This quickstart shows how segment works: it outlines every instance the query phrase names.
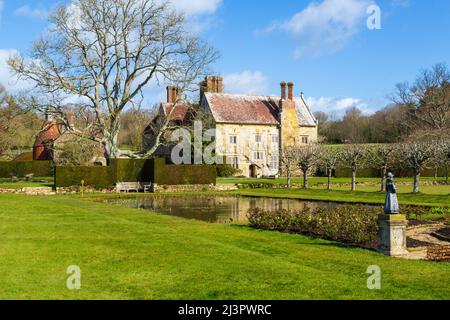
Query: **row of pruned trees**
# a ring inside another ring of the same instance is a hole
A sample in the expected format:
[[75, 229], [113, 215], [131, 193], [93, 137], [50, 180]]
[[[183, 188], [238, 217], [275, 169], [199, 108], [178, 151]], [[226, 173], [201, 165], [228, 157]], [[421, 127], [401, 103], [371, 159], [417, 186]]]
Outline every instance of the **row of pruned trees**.
[[356, 191], [357, 172], [363, 168], [374, 168], [380, 170], [380, 191], [384, 190], [386, 174], [390, 168], [408, 168], [413, 172], [414, 182], [414, 187], [413, 192], [418, 193], [420, 189], [420, 176], [424, 169], [429, 168], [434, 168], [436, 178], [439, 168], [445, 167], [448, 182], [448, 167], [450, 159], [450, 141], [446, 140], [426, 142], [412, 142], [396, 144], [376, 145], [352, 144], [353, 145], [334, 146], [314, 144], [307, 146], [295, 146], [284, 149], [280, 156], [283, 173], [287, 176], [287, 184], [290, 189], [293, 174], [297, 171], [301, 171], [303, 176], [303, 188], [309, 188], [308, 176], [318, 167], [324, 168], [328, 178], [327, 187], [331, 191], [331, 183], [333, 172], [338, 168], [347, 168], [351, 170], [352, 174], [352, 180], [351, 187], [352, 191]]

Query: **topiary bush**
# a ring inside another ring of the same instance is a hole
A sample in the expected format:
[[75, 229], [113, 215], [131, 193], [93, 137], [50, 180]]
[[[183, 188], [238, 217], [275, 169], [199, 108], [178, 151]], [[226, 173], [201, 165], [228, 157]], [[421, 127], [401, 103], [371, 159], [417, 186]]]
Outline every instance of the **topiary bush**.
[[219, 164], [221, 165], [216, 165], [217, 177], [223, 178], [227, 178], [232, 177], [240, 173], [241, 173], [241, 171], [232, 167], [231, 165], [227, 164]]
[[268, 211], [257, 208], [249, 210], [247, 216], [251, 226], [255, 228], [278, 231], [299, 233], [319, 237], [325, 239], [358, 245], [370, 245], [377, 241], [378, 235], [378, 216], [382, 211], [378, 208], [370, 208], [363, 205], [357, 206], [343, 206], [332, 208], [320, 208], [313, 210], [307, 208], [297, 211], [280, 210], [272, 211]]

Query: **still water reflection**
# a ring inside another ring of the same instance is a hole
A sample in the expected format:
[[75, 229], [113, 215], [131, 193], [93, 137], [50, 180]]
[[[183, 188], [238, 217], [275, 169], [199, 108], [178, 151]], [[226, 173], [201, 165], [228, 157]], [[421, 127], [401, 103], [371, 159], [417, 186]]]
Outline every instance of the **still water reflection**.
[[247, 211], [252, 208], [261, 208], [267, 210], [275, 210], [279, 209], [294, 210], [299, 210], [307, 207], [314, 209], [321, 207], [336, 207], [340, 204], [325, 202], [311, 202], [298, 200], [267, 198], [236, 197], [198, 196], [189, 197], [175, 196], [162, 196], [152, 198], [108, 200], [108, 202], [132, 208], [139, 208], [163, 214], [192, 219], [200, 220], [212, 223], [246, 222]]

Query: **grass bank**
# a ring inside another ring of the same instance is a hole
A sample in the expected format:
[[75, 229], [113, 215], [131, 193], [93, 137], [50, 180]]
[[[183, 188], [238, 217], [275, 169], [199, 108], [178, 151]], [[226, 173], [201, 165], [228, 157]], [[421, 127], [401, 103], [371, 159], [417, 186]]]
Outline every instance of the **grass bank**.
[[[3, 243], [0, 247], [0, 284], [0, 299], [448, 299], [450, 295], [450, 265], [419, 261], [406, 261], [387, 257], [363, 249], [345, 247], [337, 243], [321, 240], [312, 240], [302, 236], [255, 230], [242, 226], [209, 224], [153, 214], [146, 211], [124, 208], [107, 204], [90, 202], [67, 196], [45, 197], [29, 197], [18, 195], [0, 195], [0, 233]], [[67, 268], [71, 265], [80, 265], [82, 276], [80, 292], [66, 289]], [[367, 267], [378, 264], [382, 271], [382, 290], [367, 290]]]

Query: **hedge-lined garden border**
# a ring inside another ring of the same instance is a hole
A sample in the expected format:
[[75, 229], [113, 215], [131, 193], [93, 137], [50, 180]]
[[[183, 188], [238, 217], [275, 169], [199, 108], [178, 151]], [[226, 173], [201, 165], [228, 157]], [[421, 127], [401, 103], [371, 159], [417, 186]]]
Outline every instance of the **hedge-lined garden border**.
[[68, 187], [81, 185], [81, 181], [84, 180], [84, 185], [99, 188], [110, 188], [119, 182], [152, 182], [161, 185], [196, 185], [215, 184], [217, 175], [215, 166], [207, 165], [167, 165], [164, 159], [158, 159], [145, 160], [137, 159], [118, 159], [110, 160], [110, 165], [107, 167], [96, 166], [98, 167], [56, 167], [55, 178], [55, 183], [56, 187]]
[[15, 176], [22, 177], [29, 174], [32, 174], [36, 177], [49, 177], [54, 175], [54, 166], [52, 161], [0, 161], [0, 178], [9, 178], [14, 175]]

